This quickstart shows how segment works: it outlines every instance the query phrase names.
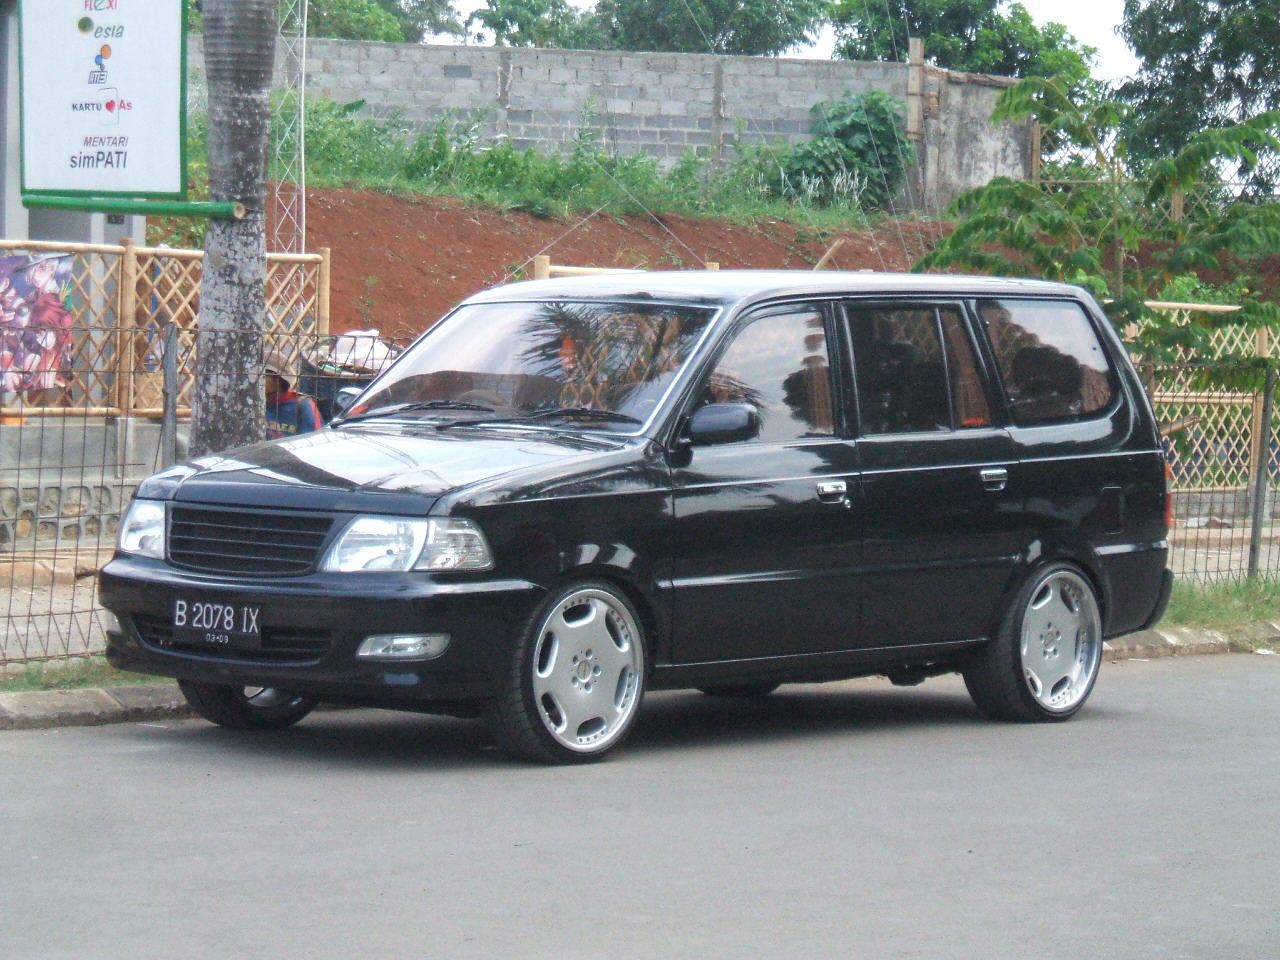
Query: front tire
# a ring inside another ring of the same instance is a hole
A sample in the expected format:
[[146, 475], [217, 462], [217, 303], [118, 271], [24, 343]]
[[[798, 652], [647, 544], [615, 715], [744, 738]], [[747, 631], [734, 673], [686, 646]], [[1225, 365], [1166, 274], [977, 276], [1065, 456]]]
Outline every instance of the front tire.
[[966, 686], [979, 710], [990, 718], [1027, 722], [1050, 722], [1068, 720], [1084, 706], [1098, 675], [1103, 644], [1101, 618], [1095, 593], [1087, 577], [1073, 564], [1057, 563], [1040, 568], [1021, 588], [1007, 612], [995, 638], [973, 657], [963, 671]]
[[487, 718], [493, 737], [506, 752], [518, 757], [545, 763], [572, 763], [598, 760], [621, 745], [636, 720], [644, 694], [646, 669], [644, 640], [637, 613], [628, 598], [604, 581], [581, 581], [557, 591], [541, 603], [514, 640], [500, 695], [491, 705]]
[[297, 723], [309, 714], [318, 703], [315, 699], [272, 688], [236, 686], [184, 680], [177, 682], [183, 695], [194, 711], [207, 720], [224, 727], [240, 730], [278, 730], [287, 728]]

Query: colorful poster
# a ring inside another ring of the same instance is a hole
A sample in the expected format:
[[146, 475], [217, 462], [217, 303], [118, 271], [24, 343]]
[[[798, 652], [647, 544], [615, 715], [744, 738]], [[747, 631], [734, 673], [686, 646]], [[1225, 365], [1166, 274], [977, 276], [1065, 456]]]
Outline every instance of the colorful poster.
[[73, 255], [67, 254], [33, 254], [0, 257], [0, 405], [10, 405], [19, 400], [38, 405], [56, 405], [71, 381], [73, 348], [73, 318], [69, 309], [72, 284]]
[[185, 7], [184, 0], [20, 0], [22, 189], [24, 193], [161, 198], [185, 198]]

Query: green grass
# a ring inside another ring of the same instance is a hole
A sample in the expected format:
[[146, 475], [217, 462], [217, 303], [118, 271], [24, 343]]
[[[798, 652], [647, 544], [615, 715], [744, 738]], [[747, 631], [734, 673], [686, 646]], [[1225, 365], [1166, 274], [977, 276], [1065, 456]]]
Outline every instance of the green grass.
[[1195, 627], [1220, 630], [1238, 624], [1280, 620], [1280, 579], [1265, 578], [1204, 584], [1176, 581], [1162, 625]]
[[[482, 207], [566, 219], [596, 211], [617, 216], [674, 214], [752, 224], [770, 220], [794, 223], [822, 233], [866, 226], [885, 215], [873, 205], [867, 183], [840, 180], [836, 187], [818, 178], [799, 178], [786, 173], [793, 150], [785, 145], [732, 143], [732, 159], [720, 165], [705, 153], [689, 150], [668, 169], [648, 155], [613, 153], [602, 145], [595, 119], [588, 111], [575, 138], [562, 153], [515, 148], [509, 141], [482, 138], [483, 117], [447, 116], [422, 132], [410, 129], [393, 115], [373, 119], [361, 113], [364, 103], [341, 104], [308, 99], [306, 117], [307, 180], [310, 186], [354, 188], [403, 195], [448, 196]], [[194, 114], [187, 129], [193, 199], [207, 196], [207, 127], [204, 116]], [[204, 225], [180, 220], [156, 222], [151, 240], [199, 247]]]
[[156, 682], [164, 679], [145, 675], [120, 671], [111, 666], [101, 656], [75, 660], [32, 664], [0, 677], [0, 692], [20, 692], [43, 691], [143, 684]]

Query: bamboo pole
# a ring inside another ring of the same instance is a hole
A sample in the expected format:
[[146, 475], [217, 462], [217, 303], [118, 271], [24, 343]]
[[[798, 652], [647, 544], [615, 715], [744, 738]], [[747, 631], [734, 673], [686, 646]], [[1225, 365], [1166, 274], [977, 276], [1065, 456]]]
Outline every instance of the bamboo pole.
[[0, 417], [24, 419], [33, 418], [92, 417], [111, 417], [124, 415], [122, 409], [114, 406], [98, 407], [0, 407]]
[[833, 258], [835, 254], [845, 243], [845, 238], [837, 238], [829, 247], [814, 266], [812, 270], [817, 271], [823, 270], [829, 261]]
[[318, 250], [321, 257], [317, 281], [317, 333], [323, 336], [328, 335], [330, 320], [331, 250], [327, 247], [323, 247]]
[[641, 269], [558, 266], [549, 266], [549, 275], [559, 277], [572, 277], [623, 274], [639, 274], [647, 272]]
[[116, 378], [114, 394], [115, 406], [127, 412], [130, 408], [133, 395], [133, 365], [130, 361], [134, 353], [132, 333], [136, 322], [137, 296], [137, 256], [132, 238], [125, 237], [122, 241], [122, 251], [119, 264], [119, 281], [117, 315]]
[[123, 247], [116, 245], [73, 243], [58, 241], [20, 240], [0, 240], [0, 250], [12, 250], [58, 252], [70, 254], [91, 253], [113, 255], [117, 256], [123, 254]]

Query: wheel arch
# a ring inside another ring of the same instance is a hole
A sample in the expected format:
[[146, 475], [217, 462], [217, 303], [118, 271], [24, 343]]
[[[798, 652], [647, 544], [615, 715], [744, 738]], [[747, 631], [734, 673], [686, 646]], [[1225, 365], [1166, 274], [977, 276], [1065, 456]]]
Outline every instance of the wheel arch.
[[1105, 637], [1113, 602], [1111, 581], [1095, 549], [1083, 540], [1075, 537], [1043, 537], [1029, 543], [1005, 584], [1000, 603], [990, 630], [994, 633], [1012, 603], [1016, 600], [1022, 587], [1043, 568], [1054, 563], [1068, 563], [1079, 569], [1093, 589]]
[[638, 616], [645, 646], [646, 675], [652, 673], [656, 653], [660, 645], [664, 620], [659, 615], [659, 592], [657, 586], [639, 575], [634, 569], [615, 564], [595, 562], [565, 567], [541, 595], [542, 599], [572, 583], [588, 580], [601, 581], [617, 589], [630, 603]]

